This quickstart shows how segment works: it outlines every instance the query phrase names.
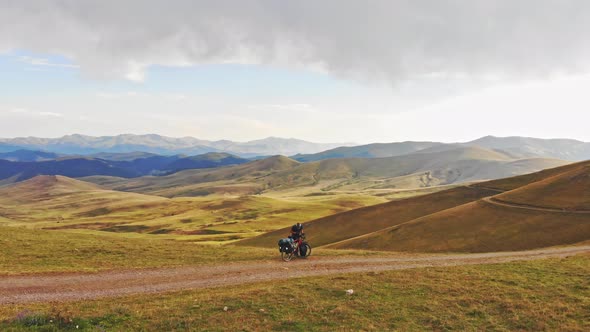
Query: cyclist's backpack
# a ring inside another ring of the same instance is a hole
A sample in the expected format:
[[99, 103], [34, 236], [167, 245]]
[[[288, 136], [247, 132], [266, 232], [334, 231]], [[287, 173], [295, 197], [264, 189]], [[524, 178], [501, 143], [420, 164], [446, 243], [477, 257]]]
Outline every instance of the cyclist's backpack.
[[279, 249], [280, 252], [284, 252], [291, 253], [293, 250], [293, 246], [292, 239], [286, 238], [282, 238], [284, 239], [280, 239], [278, 243]]

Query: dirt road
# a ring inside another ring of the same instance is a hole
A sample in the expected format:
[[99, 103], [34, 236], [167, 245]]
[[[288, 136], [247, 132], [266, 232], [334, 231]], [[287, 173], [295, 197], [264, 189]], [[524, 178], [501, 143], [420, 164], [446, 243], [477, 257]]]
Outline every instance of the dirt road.
[[90, 274], [57, 274], [14, 276], [0, 276], [0, 305], [20, 303], [80, 300], [136, 294], [141, 294], [232, 285], [292, 278], [345, 273], [395, 270], [425, 267], [450, 266], [505, 262], [555, 257], [565, 257], [582, 253], [590, 253], [590, 245], [576, 247], [554, 248], [530, 251], [455, 255], [417, 255], [397, 257], [373, 257], [369, 258], [349, 257], [311, 257], [307, 259], [300, 259], [286, 263], [276, 259], [265, 261], [230, 263], [211, 266], [167, 268], [140, 270], [109, 271]]
[[569, 210], [556, 208], [544, 207], [535, 206], [504, 201], [494, 197], [487, 197], [482, 199], [484, 201], [491, 204], [505, 207], [521, 209], [537, 211], [559, 213], [590, 214], [590, 210]]

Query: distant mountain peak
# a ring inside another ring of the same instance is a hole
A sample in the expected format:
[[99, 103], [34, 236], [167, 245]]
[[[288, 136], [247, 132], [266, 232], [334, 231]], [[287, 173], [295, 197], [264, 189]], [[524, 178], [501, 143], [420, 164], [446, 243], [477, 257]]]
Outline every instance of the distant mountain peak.
[[56, 138], [36, 138], [36, 137], [0, 139], [0, 152], [9, 152], [18, 149], [43, 150], [66, 154], [93, 154], [102, 152], [111, 153], [125, 153], [138, 151], [166, 155], [174, 155], [179, 154], [196, 155], [211, 152], [225, 152], [243, 157], [251, 157], [273, 155], [277, 154], [292, 155], [299, 153], [315, 153], [343, 145], [339, 143], [316, 143], [290, 138], [269, 137], [265, 139], [246, 142], [235, 142], [227, 140], [209, 141], [187, 136], [179, 138], [163, 136], [158, 134], [143, 134], [139, 135], [127, 133], [114, 136], [87, 136], [77, 133]]

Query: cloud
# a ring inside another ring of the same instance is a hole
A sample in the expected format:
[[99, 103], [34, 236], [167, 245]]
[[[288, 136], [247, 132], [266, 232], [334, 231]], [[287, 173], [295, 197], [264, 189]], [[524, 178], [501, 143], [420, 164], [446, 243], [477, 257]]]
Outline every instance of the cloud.
[[23, 49], [35, 52], [62, 54], [80, 66], [84, 74], [100, 78], [122, 78], [135, 81], [145, 80], [145, 69], [152, 65], [181, 66], [215, 63], [249, 63], [312, 68], [326, 72], [338, 77], [366, 80], [386, 80], [395, 84], [433, 78], [442, 79], [464, 77], [480, 79], [537, 78], [558, 73], [576, 73], [588, 71], [590, 56], [590, 2], [583, 0], [506, 0], [484, 1], [460, 0], [432, 1], [388, 0], [362, 1], [333, 0], [313, 1], [252, 0], [230, 1], [179, 0], [170, 2], [152, 0], [100, 1], [55, 0], [51, 1], [11, 0], [0, 3], [0, 50]]
[[173, 101], [183, 101], [188, 99], [190, 97], [186, 95], [181, 93], [167, 93], [163, 95], [166, 98]]
[[54, 112], [40, 112], [36, 113], [42, 116], [55, 117], [63, 117], [64, 115], [60, 113]]
[[74, 64], [54, 63], [51, 62], [47, 59], [43, 58], [39, 58], [28, 56], [18, 56], [18, 61], [30, 64], [30, 65], [37, 66], [57, 67], [66, 68], [79, 68], [79, 66]]
[[284, 111], [303, 112], [315, 113], [316, 111], [312, 105], [303, 103], [299, 103], [297, 104], [270, 104], [248, 105], [246, 109], [255, 110], [273, 110]]
[[12, 113], [21, 114], [26, 114], [31, 113], [31, 111], [27, 109], [23, 108], [13, 108], [8, 110], [8, 112]]
[[110, 92], [99, 92], [95, 93], [95, 96], [104, 99], [130, 98], [136, 98], [140, 97], [151, 98], [157, 98], [169, 100], [174, 101], [181, 101], [186, 100], [190, 98], [188, 95], [180, 93], [147, 93], [135, 91], [129, 91], [125, 92], [120, 92], [116, 93]]
[[107, 99], [123, 98], [130, 97], [148, 97], [152, 95], [146, 93], [134, 91], [128, 91], [126, 92], [121, 93], [103, 92], [97, 92], [95, 95], [100, 98]]
[[32, 110], [27, 108], [10, 108], [6, 111], [9, 113], [19, 115], [24, 115], [30, 117], [49, 117], [60, 118], [64, 117], [64, 114], [55, 112], [41, 111]]

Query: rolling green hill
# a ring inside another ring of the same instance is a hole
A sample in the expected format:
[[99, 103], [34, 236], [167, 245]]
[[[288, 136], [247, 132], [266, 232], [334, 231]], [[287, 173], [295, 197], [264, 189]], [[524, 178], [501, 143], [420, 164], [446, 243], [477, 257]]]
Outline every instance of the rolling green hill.
[[335, 195], [293, 199], [288, 200], [261, 196], [231, 196], [204, 198], [172, 198], [109, 190], [104, 189], [94, 184], [61, 176], [38, 176], [31, 179], [0, 188], [0, 223], [29, 228], [80, 232], [84, 233], [107, 232], [136, 237], [156, 236], [160, 238], [199, 241], [230, 241], [248, 237], [286, 226], [300, 220], [309, 220], [360, 207], [384, 202], [387, 199], [365, 195]]

